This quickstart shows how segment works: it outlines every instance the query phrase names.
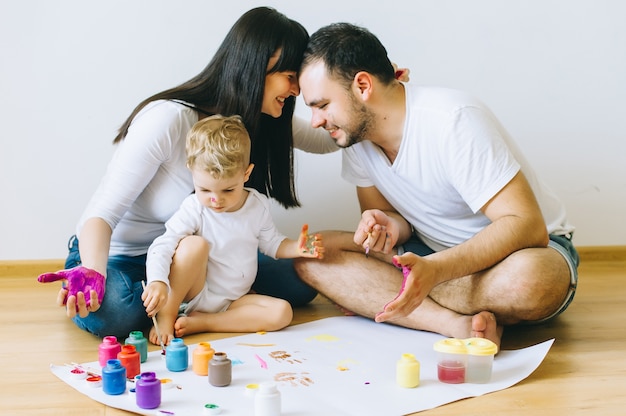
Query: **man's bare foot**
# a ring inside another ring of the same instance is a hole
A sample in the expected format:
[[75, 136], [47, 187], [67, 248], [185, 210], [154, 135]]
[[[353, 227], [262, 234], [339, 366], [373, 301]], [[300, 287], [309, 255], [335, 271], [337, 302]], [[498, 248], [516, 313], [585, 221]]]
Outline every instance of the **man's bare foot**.
[[484, 338], [488, 339], [497, 345], [499, 352], [503, 330], [502, 326], [497, 325], [496, 319], [493, 313], [487, 311], [483, 311], [473, 316], [471, 320], [471, 337]]

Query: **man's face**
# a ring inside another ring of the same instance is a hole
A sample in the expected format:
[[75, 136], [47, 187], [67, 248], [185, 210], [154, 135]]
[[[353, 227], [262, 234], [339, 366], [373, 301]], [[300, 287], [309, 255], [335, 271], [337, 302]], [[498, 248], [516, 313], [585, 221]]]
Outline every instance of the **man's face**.
[[347, 147], [366, 139], [371, 130], [374, 118], [371, 112], [360, 99], [352, 88], [347, 90], [337, 81], [329, 77], [323, 62], [315, 62], [302, 69], [299, 80], [301, 92], [306, 105], [312, 109], [312, 118], [311, 123], [314, 128], [321, 127], [327, 130], [339, 147]]

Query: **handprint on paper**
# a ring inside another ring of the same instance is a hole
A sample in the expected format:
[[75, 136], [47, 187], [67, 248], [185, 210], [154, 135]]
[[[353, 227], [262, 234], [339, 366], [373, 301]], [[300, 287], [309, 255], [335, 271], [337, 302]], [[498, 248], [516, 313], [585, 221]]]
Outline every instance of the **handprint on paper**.
[[290, 384], [291, 386], [296, 387], [299, 385], [306, 386], [304, 387], [314, 384], [314, 381], [309, 377], [309, 373], [305, 372], [299, 373], [286, 372], [282, 372], [275, 375], [274, 380], [277, 382], [285, 382]]

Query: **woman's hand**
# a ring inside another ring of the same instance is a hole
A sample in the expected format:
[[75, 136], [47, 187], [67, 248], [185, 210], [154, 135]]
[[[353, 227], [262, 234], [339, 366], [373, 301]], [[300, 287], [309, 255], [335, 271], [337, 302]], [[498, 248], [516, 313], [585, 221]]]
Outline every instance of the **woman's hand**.
[[[87, 268], [83, 266], [78, 266], [73, 268], [58, 271], [54, 273], [48, 273], [42, 274], [38, 277], [38, 281], [42, 283], [47, 283], [62, 280], [64, 284], [57, 297], [57, 301], [60, 306], [66, 305], [67, 315], [71, 318], [75, 317], [77, 314], [81, 317], [86, 317], [90, 312], [94, 312], [99, 309], [104, 297], [105, 289], [105, 280], [104, 276], [95, 270]], [[85, 296], [89, 293], [89, 297]]]

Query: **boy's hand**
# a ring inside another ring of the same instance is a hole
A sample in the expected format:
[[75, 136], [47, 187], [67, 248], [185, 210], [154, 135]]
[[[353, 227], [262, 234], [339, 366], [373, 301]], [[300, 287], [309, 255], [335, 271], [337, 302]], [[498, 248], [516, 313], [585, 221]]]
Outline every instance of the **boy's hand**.
[[149, 317], [155, 316], [165, 305], [168, 299], [168, 294], [169, 290], [167, 285], [163, 282], [159, 281], [153, 281], [147, 286], [146, 286], [142, 295], [143, 304]]
[[324, 249], [322, 241], [322, 238], [320, 234], [310, 235], [308, 233], [308, 224], [304, 224], [302, 228], [301, 233], [298, 239], [298, 247], [302, 257], [315, 258], [322, 259], [323, 257]]
[[[105, 279], [103, 275], [96, 271], [82, 266], [78, 266], [73, 268], [50, 273], [41, 274], [38, 278], [38, 282], [45, 283], [63, 280], [68, 285], [59, 292], [59, 302], [63, 305], [68, 305], [68, 315], [73, 317], [78, 312], [82, 318], [90, 312], [96, 311], [100, 306], [104, 297], [105, 289]], [[84, 308], [79, 308], [84, 303]], [[75, 307], [69, 310], [72, 305]]]
[[395, 78], [400, 81], [405, 82], [409, 82], [410, 77], [409, 76], [410, 72], [409, 68], [398, 68], [397, 64], [393, 63], [392, 63], [395, 73]]

